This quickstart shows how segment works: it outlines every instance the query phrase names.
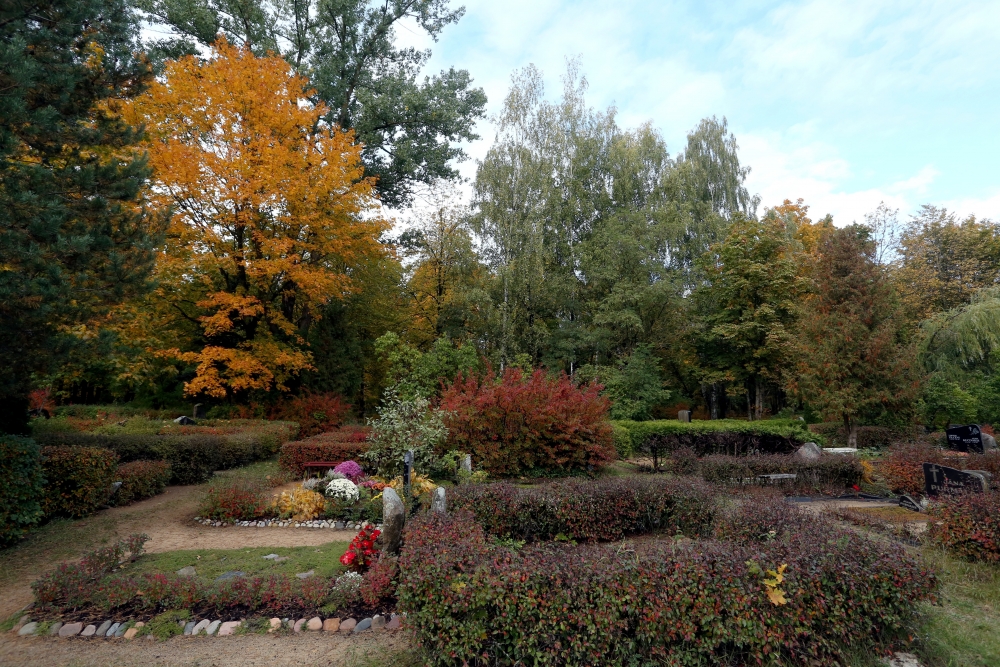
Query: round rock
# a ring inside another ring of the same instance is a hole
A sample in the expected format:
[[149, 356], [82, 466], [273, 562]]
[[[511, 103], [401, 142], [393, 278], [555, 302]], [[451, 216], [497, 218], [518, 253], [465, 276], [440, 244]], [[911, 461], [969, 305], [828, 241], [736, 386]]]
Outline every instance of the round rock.
[[366, 618], [359, 622], [356, 626], [353, 631], [355, 633], [359, 633], [368, 630], [372, 627], [372, 618]]
[[342, 621], [339, 626], [339, 632], [343, 634], [347, 634], [353, 631], [357, 625], [357, 621], [353, 618], [349, 618]]
[[310, 631], [319, 631], [323, 629], [323, 622], [321, 618], [317, 617], [312, 617], [314, 618], [309, 619], [306, 625], [306, 629]]
[[340, 625], [340, 618], [327, 618], [323, 623], [323, 630], [326, 632], [338, 632]]
[[79, 622], [64, 624], [58, 632], [58, 637], [70, 637], [80, 634], [83, 629], [83, 624]]
[[86, 626], [83, 630], [80, 635], [82, 637], [92, 637], [96, 633], [97, 629], [96, 625], [91, 624]]
[[18, 632], [18, 636], [24, 636], [33, 634], [37, 630], [38, 624], [37, 622], [28, 622], [22, 626]]

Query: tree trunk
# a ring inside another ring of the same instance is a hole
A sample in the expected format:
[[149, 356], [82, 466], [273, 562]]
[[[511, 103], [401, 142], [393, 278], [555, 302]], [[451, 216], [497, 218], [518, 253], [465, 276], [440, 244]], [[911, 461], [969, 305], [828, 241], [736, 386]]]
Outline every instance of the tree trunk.
[[847, 447], [852, 448], [857, 448], [857, 422], [848, 415], [844, 415], [844, 420], [845, 430], [847, 434]]

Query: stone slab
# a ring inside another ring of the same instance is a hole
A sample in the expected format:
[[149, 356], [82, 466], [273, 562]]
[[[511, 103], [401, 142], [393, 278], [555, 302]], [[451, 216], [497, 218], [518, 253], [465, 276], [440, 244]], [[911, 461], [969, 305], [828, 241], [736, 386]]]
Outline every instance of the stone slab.
[[183, 634], [186, 636], [190, 636], [193, 632], [193, 631], [197, 624], [195, 621], [189, 621], [185, 624]]
[[111, 620], [106, 620], [97, 628], [96, 636], [101, 637], [105, 636], [108, 630], [113, 623]]
[[270, 626], [268, 630], [269, 633], [272, 633], [281, 628], [282, 623], [281, 619], [277, 618], [272, 618], [268, 620]]
[[126, 633], [129, 627], [124, 623], [119, 625], [118, 629], [115, 631], [113, 636], [116, 638], [120, 638]]
[[979, 474], [960, 470], [934, 463], [924, 462], [923, 467], [925, 482], [925, 495], [932, 497], [952, 495], [964, 493], [980, 493], [986, 491], [987, 487], [985, 478]]
[[240, 621], [229, 621], [221, 624], [218, 630], [217, 636], [229, 636], [234, 634], [236, 630], [240, 625]]
[[296, 621], [293, 627], [293, 633], [300, 633], [304, 624], [308, 620], [303, 618]]

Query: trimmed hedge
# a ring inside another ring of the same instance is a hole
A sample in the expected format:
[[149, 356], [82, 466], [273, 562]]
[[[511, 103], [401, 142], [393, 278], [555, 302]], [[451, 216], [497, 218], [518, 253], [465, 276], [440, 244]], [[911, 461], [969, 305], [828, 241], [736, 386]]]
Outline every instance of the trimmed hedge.
[[297, 433], [297, 425], [289, 422], [263, 422], [252, 420], [204, 420], [200, 426], [176, 426], [170, 434], [63, 432], [41, 432], [36, 437], [44, 444], [64, 446], [101, 447], [115, 452], [123, 462], [162, 460], [170, 462], [171, 474], [170, 483], [184, 485], [201, 483], [210, 478], [214, 471], [240, 467], [272, 456], [277, 452], [281, 442]]
[[947, 549], [958, 557], [968, 561], [1000, 562], [1000, 492], [992, 492], [981, 494], [968, 494], [940, 500], [930, 506], [929, 513], [935, 520], [931, 522], [930, 529], [931, 540]]
[[[898, 443], [916, 441], [919, 427], [912, 425], [897, 427], [871, 426], [858, 426], [857, 431], [857, 448], [880, 449]], [[847, 432], [842, 422], [825, 422], [823, 423], [809, 425], [809, 430], [826, 438], [832, 446], [847, 446]]]
[[864, 473], [859, 459], [853, 456], [837, 455], [824, 455], [817, 461], [800, 461], [795, 456], [776, 454], [772, 455], [734, 456], [719, 455], [704, 457], [697, 464], [705, 481], [726, 484], [741, 484], [748, 480], [755, 484], [758, 475], [778, 473], [796, 474], [797, 478], [791, 486], [802, 489], [828, 489], [839, 491], [860, 484]]
[[22, 538], [28, 530], [41, 520], [43, 513], [41, 502], [44, 482], [40, 448], [32, 439], [10, 435], [0, 434], [0, 547], [7, 546]]
[[65, 516], [77, 518], [91, 514], [107, 502], [117, 466], [117, 456], [107, 449], [91, 447], [46, 446], [42, 448], [42, 464], [46, 483], [41, 505], [46, 516]]
[[711, 487], [697, 480], [651, 477], [609, 478], [594, 480], [571, 480], [547, 483], [525, 488], [506, 483], [460, 485], [450, 493], [449, 507], [471, 511], [484, 530], [494, 535], [527, 540], [549, 540], [557, 536], [577, 540], [617, 540], [627, 535], [660, 531], [671, 534], [700, 535], [711, 525], [714, 505]]
[[324, 433], [296, 442], [289, 442], [282, 445], [279, 455], [279, 466], [296, 475], [303, 475], [305, 463], [312, 461], [334, 461], [359, 460], [362, 454], [368, 451], [369, 445], [366, 440], [371, 429], [365, 427], [344, 427], [337, 430]]
[[167, 461], [134, 461], [118, 466], [116, 479], [122, 481], [122, 485], [112, 499], [115, 506], [123, 506], [133, 502], [154, 496], [162, 493], [171, 476], [170, 465]]
[[790, 453], [806, 442], [812, 441], [822, 445], [825, 441], [821, 435], [811, 433], [804, 422], [793, 420], [746, 421], [723, 419], [687, 422], [675, 420], [631, 421], [620, 420], [612, 423], [629, 432], [631, 449], [634, 454], [641, 454], [653, 457], [655, 467], [666, 453], [683, 448], [690, 448], [700, 457], [713, 454], [744, 455], [754, 453], [769, 454]]
[[[919, 601], [934, 597], [935, 575], [897, 545], [880, 543], [817, 518], [778, 505], [745, 503], [718, 523], [716, 539], [689, 543], [666, 540], [619, 544], [571, 546], [549, 543], [514, 549], [491, 541], [469, 511], [421, 515], [408, 524], [400, 560], [397, 595], [408, 624], [433, 665], [739, 665], [750, 664], [813, 665], [847, 664], [847, 647], [874, 655], [879, 642], [904, 636]], [[784, 565], [783, 579], [775, 587], [768, 570], [777, 570]], [[773, 587], [784, 596], [772, 601]]]

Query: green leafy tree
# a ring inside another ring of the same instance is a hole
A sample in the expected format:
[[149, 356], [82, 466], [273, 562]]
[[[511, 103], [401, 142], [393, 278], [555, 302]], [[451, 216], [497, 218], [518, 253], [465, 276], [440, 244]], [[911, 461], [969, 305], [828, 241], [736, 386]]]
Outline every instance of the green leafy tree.
[[393, 394], [404, 400], [411, 400], [417, 397], [431, 398], [437, 394], [443, 382], [450, 382], [460, 374], [481, 370], [482, 364], [476, 348], [470, 344], [458, 344], [447, 338], [438, 338], [427, 352], [423, 352], [405, 342], [394, 332], [388, 332], [375, 341], [374, 350], [386, 366], [385, 381]]
[[923, 395], [923, 408], [925, 424], [933, 429], [944, 428], [953, 423], [962, 424], [971, 422], [976, 419], [978, 405], [975, 397], [960, 387], [957, 383], [949, 381], [939, 375], [932, 376], [924, 388]]
[[458, 177], [451, 162], [465, 157], [457, 143], [477, 139], [473, 126], [484, 114], [486, 97], [482, 89], [473, 87], [469, 72], [452, 68], [431, 76], [419, 77], [432, 52], [396, 46], [396, 28], [415, 26], [436, 41], [445, 27], [460, 20], [465, 8], [451, 9], [448, 0], [133, 0], [152, 22], [173, 31], [173, 37], [151, 41], [148, 46], [155, 58], [176, 57], [213, 44], [221, 33], [230, 43], [249, 46], [260, 57], [271, 51], [280, 54], [310, 80], [317, 97], [330, 108], [326, 122], [353, 131], [364, 147], [362, 158], [367, 176], [376, 176], [381, 201], [395, 208], [410, 203], [415, 185]]
[[919, 395], [921, 375], [918, 366], [912, 332], [907, 326], [902, 307], [884, 267], [877, 262], [877, 247], [868, 228], [857, 224], [833, 230], [823, 241], [815, 273], [816, 294], [804, 303], [800, 331], [800, 359], [788, 385], [826, 419], [842, 421], [848, 434], [848, 446], [856, 447], [858, 426], [863, 419], [874, 420], [894, 415], [897, 419], [912, 415], [912, 405]]
[[612, 400], [610, 414], [612, 419], [629, 420], [647, 420], [653, 418], [653, 410], [670, 400], [672, 392], [664, 388], [658, 360], [649, 345], [641, 345], [625, 360], [617, 366], [595, 366], [587, 365], [580, 368], [575, 379], [582, 385], [594, 380], [603, 385], [602, 394]]
[[756, 220], [736, 214], [728, 235], [702, 261], [707, 283], [694, 294], [702, 318], [701, 329], [696, 334], [705, 384], [726, 384], [732, 394], [741, 393], [746, 396], [748, 418], [761, 419], [764, 414], [766, 393], [778, 391], [784, 384], [784, 374], [791, 359], [792, 342], [797, 316], [797, 302], [806, 290], [806, 280], [801, 277], [795, 253], [783, 223], [775, 219]]
[[104, 313], [109, 307], [144, 290], [161, 224], [142, 209], [140, 195], [149, 173], [144, 160], [133, 148], [139, 138], [137, 130], [123, 122], [115, 112], [120, 102], [141, 92], [151, 73], [145, 63], [134, 56], [136, 26], [127, 4], [117, 0], [34, 0], [0, 5], [0, 207], [4, 212], [0, 227], [0, 406], [0, 430], [17, 431], [26, 428], [26, 398], [32, 372], [46, 371], [60, 349], [64, 331]]

